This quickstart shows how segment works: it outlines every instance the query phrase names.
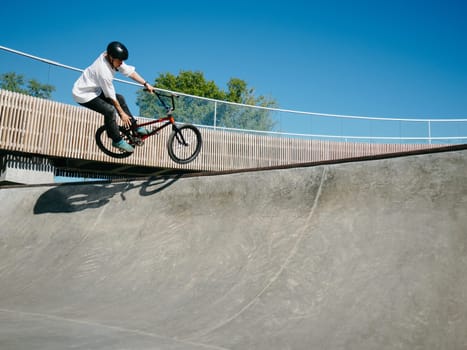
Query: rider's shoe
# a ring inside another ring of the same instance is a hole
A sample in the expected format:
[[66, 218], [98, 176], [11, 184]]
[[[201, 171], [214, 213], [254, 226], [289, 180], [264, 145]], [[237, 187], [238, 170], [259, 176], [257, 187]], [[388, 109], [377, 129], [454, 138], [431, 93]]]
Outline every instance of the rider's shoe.
[[136, 129], [136, 133], [138, 133], [140, 135], [147, 135], [151, 132], [149, 130], [143, 127], [139, 127]]
[[118, 142], [112, 142], [112, 144], [113, 146], [118, 148], [126, 152], [130, 152], [130, 153], [134, 151], [134, 148], [129, 144], [122, 139]]

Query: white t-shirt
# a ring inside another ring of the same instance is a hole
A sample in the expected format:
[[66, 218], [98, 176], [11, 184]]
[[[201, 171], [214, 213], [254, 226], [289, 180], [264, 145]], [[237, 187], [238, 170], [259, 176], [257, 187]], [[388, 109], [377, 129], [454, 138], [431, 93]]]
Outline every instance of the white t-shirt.
[[[74, 84], [72, 91], [74, 100], [78, 103], [86, 103], [99, 96], [103, 92], [106, 97], [116, 100], [116, 95], [113, 81], [116, 71], [106, 59], [105, 53], [102, 53], [89, 67], [84, 70], [82, 74]], [[135, 72], [135, 67], [127, 65], [123, 62], [118, 69], [119, 72], [126, 76], [128, 76]]]

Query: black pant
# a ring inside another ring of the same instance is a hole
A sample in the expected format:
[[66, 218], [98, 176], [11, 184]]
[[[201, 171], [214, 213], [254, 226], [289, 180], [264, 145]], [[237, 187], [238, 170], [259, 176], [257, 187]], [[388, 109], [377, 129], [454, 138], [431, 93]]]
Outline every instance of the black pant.
[[[117, 123], [117, 119], [118, 114], [113, 104], [110, 99], [105, 97], [103, 93], [101, 95], [88, 102], [79, 104], [83, 106], [93, 110], [104, 115], [104, 124], [106, 128], [107, 134], [112, 140], [114, 142], [118, 142], [122, 139], [119, 132], [119, 128]], [[124, 112], [130, 116], [132, 120], [132, 124], [136, 123], [136, 120], [130, 112], [125, 100], [123, 96], [119, 94], [116, 94], [117, 99]]]

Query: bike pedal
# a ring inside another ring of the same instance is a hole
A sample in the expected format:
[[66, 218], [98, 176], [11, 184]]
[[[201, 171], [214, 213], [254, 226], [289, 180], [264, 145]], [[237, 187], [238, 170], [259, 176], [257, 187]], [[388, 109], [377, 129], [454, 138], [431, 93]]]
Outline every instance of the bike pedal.
[[144, 144], [144, 140], [143, 140], [140, 138], [135, 138], [134, 140], [134, 144], [137, 146], [143, 146]]

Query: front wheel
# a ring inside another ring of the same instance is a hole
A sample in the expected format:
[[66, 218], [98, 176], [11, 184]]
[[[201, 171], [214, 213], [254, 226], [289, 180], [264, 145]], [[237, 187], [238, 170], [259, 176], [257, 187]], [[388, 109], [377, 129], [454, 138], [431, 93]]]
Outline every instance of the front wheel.
[[[113, 146], [112, 145], [112, 141], [107, 135], [105, 126], [103, 125], [97, 129], [95, 136], [96, 141], [97, 145], [101, 151], [110, 156], [116, 158], [124, 158], [129, 157], [133, 153], [123, 151]], [[124, 140], [128, 140], [127, 131], [124, 127], [120, 126], [119, 127], [120, 134]]]
[[201, 132], [194, 126], [189, 124], [185, 124], [179, 127], [175, 126], [169, 137], [167, 144], [168, 154], [173, 161], [179, 164], [186, 164], [194, 160], [200, 152], [202, 144]]

